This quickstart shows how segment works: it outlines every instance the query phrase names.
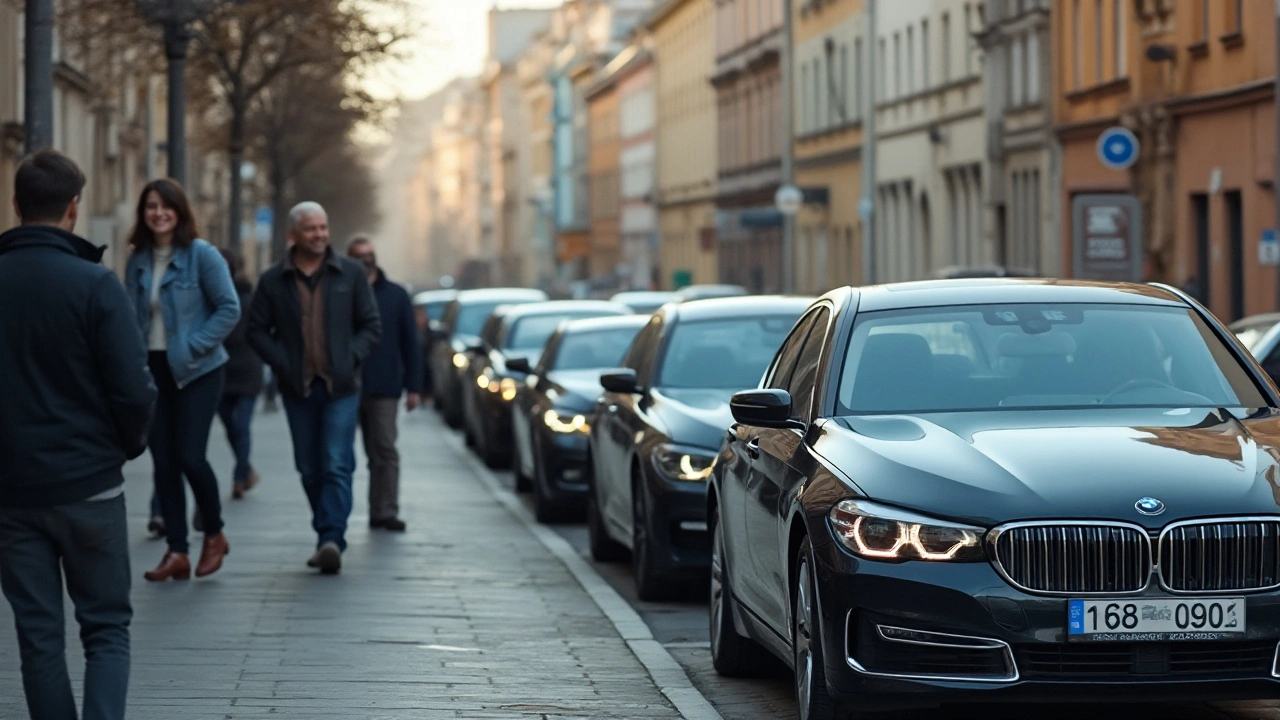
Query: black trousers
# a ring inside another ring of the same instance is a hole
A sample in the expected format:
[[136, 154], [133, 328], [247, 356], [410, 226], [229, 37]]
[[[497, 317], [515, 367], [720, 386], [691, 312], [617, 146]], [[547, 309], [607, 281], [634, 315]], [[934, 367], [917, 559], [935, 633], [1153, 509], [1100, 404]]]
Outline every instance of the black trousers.
[[19, 643], [23, 684], [30, 716], [34, 720], [76, 720], [77, 710], [65, 657], [64, 585], [74, 605], [85, 656], [83, 720], [124, 720], [130, 669], [130, 567], [124, 496], [102, 501], [88, 501], [49, 508], [16, 509], [0, 507], [0, 585], [13, 610]]
[[149, 445], [155, 468], [155, 485], [165, 523], [165, 532], [170, 552], [189, 553], [184, 476], [189, 484], [202, 517], [205, 534], [211, 537], [222, 531], [221, 506], [216, 476], [207, 459], [207, 445], [212, 424], [222, 393], [224, 369], [220, 368], [201, 377], [181, 389], [176, 386], [165, 352], [152, 351], [149, 355], [149, 364], [159, 392]]

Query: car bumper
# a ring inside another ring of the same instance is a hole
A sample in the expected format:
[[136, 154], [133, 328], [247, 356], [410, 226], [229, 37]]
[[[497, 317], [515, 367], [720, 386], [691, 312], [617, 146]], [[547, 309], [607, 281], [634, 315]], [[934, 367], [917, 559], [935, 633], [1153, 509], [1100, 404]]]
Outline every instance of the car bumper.
[[[831, 693], [868, 709], [936, 706], [940, 704], [1000, 702], [1112, 702], [1168, 700], [1207, 701], [1271, 698], [1280, 693], [1276, 651], [1280, 637], [1280, 593], [1238, 594], [1246, 598], [1247, 632], [1238, 638], [1201, 641], [1092, 641], [1067, 639], [1068, 598], [1033, 595], [1012, 588], [986, 563], [885, 563], [857, 559], [833, 541], [815, 551], [826, 672]], [[929, 634], [902, 636], [901, 630]], [[1148, 597], [1169, 597], [1157, 590]]]
[[555, 433], [545, 429], [535, 430], [535, 440], [539, 445], [538, 454], [542, 467], [543, 491], [546, 498], [555, 503], [576, 504], [585, 503], [588, 486], [588, 437], [581, 433]]
[[705, 482], [670, 481], [658, 476], [651, 470], [648, 474], [649, 501], [647, 505], [651, 528], [650, 538], [653, 543], [657, 571], [664, 575], [692, 579], [699, 578], [710, 568], [710, 537], [707, 529], [706, 514], [707, 486]]
[[478, 406], [482, 416], [482, 428], [491, 444], [497, 447], [510, 448], [514, 442], [511, 417], [512, 403], [508, 401], [503, 400], [500, 394], [481, 389], [476, 389]]

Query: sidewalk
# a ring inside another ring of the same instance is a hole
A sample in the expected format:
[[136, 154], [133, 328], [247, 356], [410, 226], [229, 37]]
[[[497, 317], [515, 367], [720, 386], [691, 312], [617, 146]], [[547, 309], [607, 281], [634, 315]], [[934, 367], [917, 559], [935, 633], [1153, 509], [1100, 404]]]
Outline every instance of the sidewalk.
[[[209, 579], [151, 585], [140, 576], [163, 555], [163, 541], [146, 539], [146, 504], [150, 494], [150, 461], [146, 456], [126, 468], [134, 581], [133, 667], [129, 717], [137, 720], [283, 718], [680, 718], [611, 624], [565, 567], [494, 499], [431, 411], [401, 417], [402, 514], [410, 529], [401, 536], [367, 530], [367, 472], [360, 452], [348, 549], [340, 576], [324, 578], [304, 565], [315, 545], [305, 500], [294, 469], [283, 413], [256, 416], [254, 462], [264, 480], [244, 501], [224, 501], [231, 552], [223, 569]], [[26, 718], [9, 606], [0, 601], [0, 720]], [[227, 496], [232, 457], [216, 422], [209, 453]], [[83, 668], [76, 626], [68, 603], [68, 658], [78, 697]]]

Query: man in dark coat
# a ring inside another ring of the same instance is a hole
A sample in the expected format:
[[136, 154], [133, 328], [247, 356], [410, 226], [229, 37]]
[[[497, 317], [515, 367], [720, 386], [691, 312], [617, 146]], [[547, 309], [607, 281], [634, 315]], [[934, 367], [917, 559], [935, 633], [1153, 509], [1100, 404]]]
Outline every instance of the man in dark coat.
[[[235, 457], [232, 497], [239, 500], [258, 483], [259, 477], [250, 462], [251, 440], [251, 424], [257, 397], [262, 393], [264, 369], [263, 362], [249, 344], [247, 335], [248, 313], [242, 313], [240, 320], [223, 344], [230, 357], [226, 367], [223, 394], [217, 411], [224, 426]], [[253, 293], [252, 283], [244, 277], [242, 261], [238, 255], [223, 248], [222, 253], [230, 268], [242, 308], [248, 307]]]
[[86, 661], [83, 716], [115, 720], [124, 718], [130, 667], [130, 569], [122, 465], [144, 452], [157, 391], [147, 366], [147, 352], [129, 299], [117, 277], [100, 263], [104, 250], [73, 234], [85, 177], [71, 159], [47, 149], [24, 160], [16, 172], [14, 204], [22, 225], [0, 236], [0, 378], [4, 378], [5, 398], [0, 404], [0, 585], [12, 608], [19, 641], [23, 685], [32, 718], [75, 718], [78, 714], [65, 659], [63, 580], [75, 607]]
[[284, 260], [262, 274], [249, 308], [248, 341], [277, 377], [292, 437], [295, 463], [312, 510], [318, 548], [306, 563], [326, 574], [339, 573], [346, 544], [345, 534], [352, 505], [352, 478], [355, 464], [354, 445], [360, 396], [361, 366], [379, 340], [382, 324], [364, 268], [358, 263], [335, 254], [329, 243], [328, 217], [320, 204], [304, 201], [290, 211], [287, 230], [292, 245]]
[[399, 532], [406, 530], [406, 524], [399, 516], [399, 494], [400, 460], [396, 445], [399, 398], [407, 393], [406, 408], [411, 412], [420, 405], [423, 379], [422, 358], [411, 299], [403, 287], [389, 280], [378, 266], [373, 245], [368, 237], [358, 236], [348, 242], [348, 256], [360, 262], [366, 270], [375, 295], [383, 325], [383, 335], [364, 364], [363, 393], [359, 414], [359, 422], [370, 470], [369, 501], [370, 527]]

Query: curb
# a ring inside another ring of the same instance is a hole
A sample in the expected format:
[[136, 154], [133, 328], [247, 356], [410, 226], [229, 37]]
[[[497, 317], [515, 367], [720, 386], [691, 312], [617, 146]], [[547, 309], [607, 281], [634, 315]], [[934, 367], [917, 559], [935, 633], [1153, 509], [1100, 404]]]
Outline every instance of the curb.
[[513, 516], [553, 555], [562, 562], [613, 626], [664, 696], [669, 700], [685, 720], [724, 720], [716, 709], [692, 683], [683, 668], [661, 644], [655, 640], [649, 627], [625, 599], [561, 536], [549, 528], [537, 522], [529, 511], [513, 493], [503, 486], [494, 473], [464, 447], [456, 435], [449, 432], [445, 441], [456, 454], [462, 456], [486, 489]]

